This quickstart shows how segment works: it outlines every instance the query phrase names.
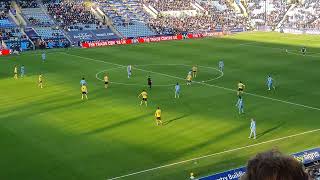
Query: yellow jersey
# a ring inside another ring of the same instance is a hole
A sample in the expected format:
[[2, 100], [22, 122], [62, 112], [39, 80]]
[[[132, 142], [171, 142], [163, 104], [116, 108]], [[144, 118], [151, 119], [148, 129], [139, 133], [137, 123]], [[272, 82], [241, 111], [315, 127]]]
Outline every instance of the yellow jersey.
[[17, 74], [18, 72], [18, 70], [16, 66], [14, 69], [14, 73]]
[[192, 76], [189, 74], [186, 79], [189, 81], [193, 80], [192, 79]]
[[245, 87], [246, 86], [242, 83], [238, 83], [238, 88], [240, 89], [244, 89]]
[[83, 92], [87, 92], [87, 87], [83, 85], [82, 87], [81, 85], [81, 91]]
[[142, 96], [142, 98], [146, 99], [148, 95], [147, 92], [143, 91], [140, 95]]
[[40, 84], [42, 81], [42, 75], [39, 75], [38, 80]]
[[193, 66], [192, 69], [193, 72], [197, 72], [197, 67], [195, 66]]
[[161, 117], [161, 110], [159, 109], [157, 109], [155, 113], [155, 117]]
[[109, 80], [108, 76], [105, 76], [104, 79], [105, 82], [108, 82]]

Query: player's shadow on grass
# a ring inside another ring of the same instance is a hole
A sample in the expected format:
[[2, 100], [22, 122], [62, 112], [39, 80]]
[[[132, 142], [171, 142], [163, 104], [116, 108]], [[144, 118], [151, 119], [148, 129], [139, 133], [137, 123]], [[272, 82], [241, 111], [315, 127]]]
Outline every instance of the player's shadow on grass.
[[120, 127], [134, 122], [143, 120], [145, 118], [150, 116], [150, 114], [146, 114], [139, 116], [120, 121], [116, 123], [99, 128], [96, 129], [88, 132], [83, 133], [83, 135], [91, 135], [101, 133], [105, 131]]
[[284, 122], [282, 122], [278, 124], [277, 125], [262, 132], [258, 134], [257, 133], [257, 138], [260, 138], [265, 135], [274, 131], [278, 129], [286, 123]]
[[188, 114], [184, 114], [184, 115], [171, 119], [167, 121], [165, 121], [164, 120], [163, 125], [167, 125], [175, 121], [181, 120], [182, 119], [190, 115]]

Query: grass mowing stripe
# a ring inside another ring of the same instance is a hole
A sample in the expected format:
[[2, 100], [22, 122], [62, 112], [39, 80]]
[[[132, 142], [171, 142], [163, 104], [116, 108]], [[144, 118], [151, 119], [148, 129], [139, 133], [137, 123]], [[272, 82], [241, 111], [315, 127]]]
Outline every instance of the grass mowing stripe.
[[[310, 106], [292, 102], [287, 101], [279, 99], [272, 98], [265, 96], [247, 92], [244, 92], [244, 94], [247, 94], [252, 96], [270, 100], [279, 102], [283, 103], [297, 106], [309, 109], [317, 110], [320, 111], [320, 108]], [[89, 61], [93, 61], [98, 62], [109, 64], [122, 67], [126, 67], [124, 65], [118, 64], [100, 60], [95, 59], [81, 56], [77, 55], [70, 54], [66, 53], [62, 53], [64, 54], [80, 58], [85, 59]], [[160, 75], [181, 80], [186, 80], [183, 78], [166, 74], [158, 72], [151, 71], [139, 68], [134, 68], [136, 69], [145, 72], [147, 72]], [[213, 87], [229, 91], [236, 92], [237, 92], [236, 90], [220, 86], [203, 82], [193, 81], [193, 82], [211, 87]]]
[[189, 162], [198, 160], [206, 158], [223, 154], [236, 151], [245, 149], [257, 146], [264, 144], [268, 144], [269, 143], [287, 139], [299, 136], [316, 132], [320, 131], [320, 129], [315, 129], [313, 130], [307, 131], [300, 133], [283, 137], [270, 140], [262, 142], [255, 144], [245, 146], [228, 150], [220, 152], [202, 156], [199, 157], [186, 160], [185, 160], [178, 162], [165, 165], [152, 168], [136, 172], [125, 175], [120, 176], [111, 178], [106, 178], [109, 180], [114, 180], [123, 178], [152, 171], [168, 167], [173, 166], [180, 164], [183, 164]]

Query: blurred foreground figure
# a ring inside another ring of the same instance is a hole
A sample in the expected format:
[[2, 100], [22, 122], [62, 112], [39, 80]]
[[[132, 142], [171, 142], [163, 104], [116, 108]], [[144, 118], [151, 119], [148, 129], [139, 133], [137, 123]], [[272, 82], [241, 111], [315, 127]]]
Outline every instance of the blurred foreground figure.
[[245, 174], [239, 179], [244, 180], [311, 180], [305, 170], [302, 164], [291, 156], [284, 155], [276, 150], [273, 150], [261, 153], [260, 153], [248, 161], [247, 170], [246, 174]]

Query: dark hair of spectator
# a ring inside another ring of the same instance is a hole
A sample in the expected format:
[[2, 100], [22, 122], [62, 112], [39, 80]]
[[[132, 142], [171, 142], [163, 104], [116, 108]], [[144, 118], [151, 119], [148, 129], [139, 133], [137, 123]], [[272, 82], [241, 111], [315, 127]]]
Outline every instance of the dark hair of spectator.
[[297, 160], [292, 157], [284, 155], [277, 150], [272, 150], [257, 154], [255, 157], [248, 161], [247, 170], [246, 174], [240, 178], [242, 180], [309, 180], [309, 176], [305, 171], [303, 165]]

